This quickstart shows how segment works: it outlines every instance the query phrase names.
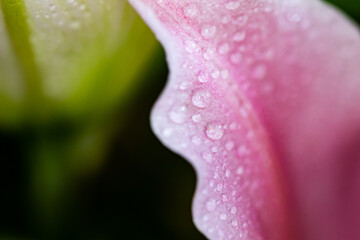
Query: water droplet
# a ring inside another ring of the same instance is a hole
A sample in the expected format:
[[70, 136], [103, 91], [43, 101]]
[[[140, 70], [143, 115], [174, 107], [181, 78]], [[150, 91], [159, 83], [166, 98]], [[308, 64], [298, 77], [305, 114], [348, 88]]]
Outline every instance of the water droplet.
[[216, 204], [215, 200], [211, 200], [207, 202], [206, 205], [207, 210], [211, 212], [215, 210], [216, 208]]
[[84, 11], [86, 8], [87, 7], [83, 4], [82, 3], [79, 7], [80, 12], [81, 11]]
[[200, 122], [201, 120], [201, 115], [200, 114], [196, 114], [192, 116], [192, 120], [196, 123]]
[[246, 32], [245, 31], [241, 31], [234, 34], [236, 35], [233, 36], [233, 40], [237, 42], [241, 42], [241, 41], [245, 40], [246, 36]]
[[213, 158], [211, 153], [205, 152], [202, 154], [203, 159], [208, 162], [212, 162]]
[[70, 28], [75, 29], [81, 28], [80, 27], [80, 23], [78, 21], [74, 21], [70, 23]]
[[265, 77], [267, 73], [267, 69], [265, 65], [264, 64], [260, 64], [256, 66], [252, 69], [252, 70], [251, 74], [252, 78], [259, 80], [265, 78]]
[[204, 25], [201, 30], [201, 34], [205, 39], [209, 39], [214, 37], [216, 33], [216, 26], [208, 25]]
[[222, 125], [217, 123], [211, 123], [207, 125], [206, 130], [206, 134], [209, 139], [214, 140], [219, 140], [223, 137], [224, 133], [224, 131]]
[[223, 16], [221, 20], [222, 22], [222, 23], [226, 24], [230, 22], [231, 19], [230, 16], [224, 15], [226, 16]]
[[208, 82], [209, 78], [209, 74], [205, 71], [200, 71], [198, 74], [198, 81], [202, 83]]
[[188, 82], [182, 82], [179, 87], [181, 90], [185, 90], [189, 87], [190, 83]]
[[229, 125], [229, 129], [231, 130], [235, 130], [236, 128], [236, 124], [237, 123], [233, 122]]
[[241, 156], [245, 156], [249, 154], [249, 151], [246, 146], [242, 145], [238, 148], [238, 151], [237, 151], [240, 157]]
[[213, 71], [211, 75], [214, 79], [217, 79], [220, 75], [220, 71], [217, 69], [213, 70]]
[[186, 41], [185, 44], [185, 51], [189, 53], [193, 53], [197, 51], [198, 51], [198, 47], [196, 43], [193, 41]]
[[230, 10], [234, 10], [238, 8], [240, 6], [240, 2], [237, 0], [232, 0], [228, 1], [226, 4], [225, 2], [225, 7]]
[[199, 108], [203, 108], [207, 107], [208, 104], [210, 100], [211, 96], [207, 91], [203, 90], [198, 90], [200, 91], [195, 92], [192, 98], [192, 102], [194, 105], [195, 106]]
[[166, 137], [170, 137], [172, 135], [173, 131], [173, 129], [171, 128], [167, 128], [163, 130], [163, 136]]
[[241, 53], [233, 53], [230, 57], [230, 61], [235, 64], [237, 64], [241, 62], [242, 58], [242, 57]]
[[171, 121], [173, 121], [175, 123], [183, 123], [185, 120], [187, 116], [187, 108], [184, 106], [179, 106], [181, 107], [176, 107], [172, 109], [169, 113], [169, 117]]
[[219, 216], [220, 220], [226, 220], [227, 219], [227, 215], [226, 214], [222, 214]]
[[204, 53], [203, 55], [204, 59], [208, 60], [208, 61], [213, 59], [215, 55], [214, 49], [210, 48], [207, 48]]
[[228, 70], [225, 69], [221, 71], [221, 74], [224, 79], [227, 79], [229, 77], [229, 73]]
[[214, 153], [218, 152], [218, 147], [216, 146], [212, 146], [211, 149], [212, 152]]
[[244, 172], [244, 170], [242, 166], [241, 166], [237, 168], [236, 173], [238, 175], [242, 175]]
[[193, 18], [197, 16], [198, 12], [198, 5], [195, 3], [190, 3], [186, 5], [183, 10], [186, 17]]
[[200, 145], [201, 143], [201, 138], [198, 136], [194, 136], [191, 138], [191, 142], [196, 145]]
[[237, 208], [235, 207], [231, 207], [231, 211], [230, 209], [231, 214], [236, 214], [237, 210]]
[[233, 227], [237, 227], [238, 225], [238, 224], [237, 220], [233, 220], [231, 224], [232, 224]]
[[238, 16], [236, 20], [237, 24], [241, 25], [239, 26], [243, 26], [247, 23], [248, 19], [248, 16], [241, 14], [242, 15]]
[[220, 45], [218, 49], [218, 52], [222, 55], [223, 55], [229, 52], [230, 51], [230, 47], [228, 43], [224, 43]]
[[230, 141], [225, 144], [225, 148], [229, 151], [231, 151], [234, 147], [234, 143], [231, 141]]

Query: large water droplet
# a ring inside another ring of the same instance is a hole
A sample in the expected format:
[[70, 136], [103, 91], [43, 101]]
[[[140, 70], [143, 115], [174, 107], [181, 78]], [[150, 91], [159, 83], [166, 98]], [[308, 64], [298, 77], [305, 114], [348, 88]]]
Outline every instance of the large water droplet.
[[207, 125], [206, 130], [206, 134], [209, 139], [214, 140], [214, 141], [219, 140], [223, 137], [224, 133], [224, 131], [222, 125], [217, 123], [211, 123]]
[[207, 107], [208, 104], [210, 100], [211, 96], [207, 91], [203, 90], [198, 90], [200, 91], [195, 92], [192, 98], [192, 102], [194, 105], [195, 106], [199, 108], [203, 108]]

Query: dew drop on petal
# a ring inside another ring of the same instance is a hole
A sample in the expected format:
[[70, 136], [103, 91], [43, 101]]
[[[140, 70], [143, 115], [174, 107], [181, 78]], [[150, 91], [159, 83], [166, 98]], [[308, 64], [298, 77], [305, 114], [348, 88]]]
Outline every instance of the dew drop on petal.
[[206, 134], [209, 139], [214, 140], [219, 140], [223, 137], [224, 133], [224, 131], [222, 125], [217, 123], [211, 123], [207, 125], [206, 130]]
[[186, 17], [193, 18], [197, 16], [199, 9], [198, 10], [198, 5], [195, 3], [190, 3], [186, 5], [183, 10]]
[[244, 172], [244, 170], [242, 166], [241, 166], [237, 168], [236, 173], [238, 175], [242, 175]]
[[169, 117], [172, 122], [177, 123], [179, 124], [184, 122], [186, 120], [187, 114], [187, 108], [185, 106], [182, 106], [174, 108], [169, 112]]
[[226, 220], [227, 219], [227, 215], [226, 214], [222, 214], [219, 216], [220, 220]]
[[225, 3], [225, 7], [230, 10], [234, 10], [238, 8], [240, 5], [240, 1], [236, 0], [229, 0], [229, 1]]
[[211, 97], [210, 93], [205, 90], [199, 90], [193, 94], [192, 101], [193, 105], [199, 108], [203, 108], [207, 107], [207, 106], [209, 102]]
[[200, 114], [196, 114], [192, 116], [192, 118], [193, 122], [197, 123], [201, 121], [201, 115]]
[[259, 80], [265, 78], [265, 77], [267, 73], [267, 69], [265, 65], [264, 64], [260, 64], [256, 66], [252, 69], [251, 75], [252, 73], [252, 78]]
[[209, 74], [205, 71], [200, 71], [198, 74], [198, 81], [202, 83], [208, 82], [209, 78]]
[[246, 36], [246, 35], [245, 31], [241, 31], [234, 34], [236, 35], [233, 36], [233, 40], [237, 42], [241, 42], [241, 41], [245, 40]]
[[193, 53], [197, 51], [198, 49], [198, 48], [197, 44], [193, 41], [186, 41], [185, 44], [185, 51], [189, 53]]
[[212, 162], [213, 158], [211, 153], [205, 152], [202, 154], [202, 157], [205, 161], [210, 162]]
[[200, 145], [201, 143], [201, 138], [198, 136], [193, 136], [191, 139], [192, 143], [196, 145]]
[[211, 212], [215, 210], [216, 208], [216, 204], [215, 200], [211, 200], [207, 202], [206, 205], [207, 210]]
[[225, 144], [225, 148], [229, 151], [231, 151], [234, 147], [234, 142], [230, 141]]
[[210, 25], [204, 25], [201, 30], [201, 34], [205, 39], [209, 39], [214, 37], [216, 33], [216, 26]]

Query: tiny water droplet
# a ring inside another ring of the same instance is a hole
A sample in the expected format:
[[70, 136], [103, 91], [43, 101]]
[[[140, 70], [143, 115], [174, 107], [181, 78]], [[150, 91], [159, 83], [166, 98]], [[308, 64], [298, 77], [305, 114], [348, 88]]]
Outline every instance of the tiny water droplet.
[[245, 40], [246, 36], [246, 35], [245, 31], [241, 31], [234, 34], [236, 35], [233, 36], [233, 40], [237, 42], [240, 42]]
[[208, 162], [212, 162], [213, 158], [211, 153], [205, 152], [202, 154], [203, 159]]
[[225, 79], [227, 79], [229, 77], [229, 73], [228, 70], [225, 69], [221, 71], [221, 76]]
[[211, 212], [215, 210], [216, 208], [216, 204], [215, 200], [211, 200], [207, 202], [206, 205], [207, 210]]
[[210, 93], [204, 90], [200, 90], [194, 93], [192, 98], [192, 102], [194, 105], [195, 106], [199, 108], [203, 108], [207, 107], [207, 106], [209, 102], [211, 97]]
[[238, 225], [238, 224], [237, 220], [233, 220], [231, 224], [232, 224], [233, 227], [237, 227]]
[[189, 53], [193, 53], [197, 51], [198, 51], [198, 47], [196, 43], [193, 41], [186, 41], [185, 44], [185, 51]]
[[217, 69], [213, 70], [213, 71], [211, 75], [214, 79], [217, 79], [220, 75], [220, 71]]
[[237, 208], [235, 207], [231, 207], [231, 211], [230, 209], [231, 214], [236, 214], [237, 210]]
[[237, 0], [231, 0], [225, 3], [225, 7], [230, 10], [234, 10], [238, 8], [240, 6], [240, 2]]
[[204, 71], [200, 71], [198, 74], [198, 81], [202, 83], [205, 83], [209, 81], [209, 76], [208, 72]]
[[195, 3], [190, 3], [186, 5], [183, 10], [186, 17], [193, 18], [197, 16], [199, 10], [198, 9], [198, 5]]
[[166, 137], [170, 137], [172, 135], [173, 131], [173, 129], [171, 128], [167, 128], [163, 130], [163, 136]]
[[231, 141], [230, 141], [225, 144], [225, 148], [229, 151], [231, 151], [234, 147], [234, 143]]
[[187, 116], [187, 108], [184, 106], [179, 106], [181, 107], [176, 107], [172, 109], [169, 113], [169, 117], [172, 122], [177, 123], [179, 124], [184, 122]]
[[206, 130], [206, 134], [209, 139], [214, 140], [214, 141], [219, 140], [223, 137], [224, 133], [224, 131], [222, 125], [217, 123], [211, 123], [207, 125]]
[[201, 34], [205, 39], [209, 39], [214, 37], [216, 33], [216, 26], [208, 25], [204, 25], [201, 30]]
[[191, 138], [191, 142], [196, 145], [200, 145], [201, 143], [201, 138], [198, 136], [194, 136]]
[[259, 80], [264, 79], [267, 73], [267, 68], [264, 64], [260, 64], [253, 67], [251, 74], [252, 78]]
[[222, 55], [223, 55], [229, 52], [230, 51], [230, 47], [228, 43], [224, 43], [220, 45], [218, 49], [218, 52]]
[[241, 62], [242, 58], [242, 57], [241, 53], [236, 53], [238, 52], [234, 53], [230, 56], [230, 61], [235, 64], [237, 64]]
[[192, 118], [193, 122], [197, 123], [201, 121], [201, 115], [200, 114], [196, 114], [192, 116]]
[[236, 173], [238, 175], [242, 175], [244, 172], [244, 170], [242, 166], [241, 166], [237, 168]]

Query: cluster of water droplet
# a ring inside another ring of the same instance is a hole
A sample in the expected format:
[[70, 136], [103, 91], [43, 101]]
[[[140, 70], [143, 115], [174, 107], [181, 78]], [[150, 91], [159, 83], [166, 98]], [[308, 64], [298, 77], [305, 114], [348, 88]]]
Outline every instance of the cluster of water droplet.
[[[248, 196], [255, 196], [263, 183], [257, 181], [259, 172], [253, 168], [255, 162], [264, 157], [258, 155], [260, 147], [256, 145], [257, 132], [253, 132], [253, 108], [247, 103], [249, 99], [270, 95], [275, 89], [274, 81], [269, 81], [272, 63], [279, 53], [275, 42], [268, 41], [276, 30], [271, 26], [275, 9], [275, 2], [271, 0], [248, 1], [240, 0], [225, 0], [218, 3], [209, 3], [204, 0], [185, 3], [182, 7], [182, 13], [176, 12], [171, 15], [178, 18], [185, 33], [183, 39], [184, 59], [173, 69], [182, 69], [172, 74], [173, 88], [169, 93], [174, 101], [168, 104], [170, 122], [178, 126], [165, 128], [163, 136], [174, 139], [167, 140], [176, 150], [192, 160], [202, 176], [204, 184], [199, 186], [203, 195], [197, 197], [203, 206], [197, 214], [202, 217], [197, 221], [203, 231], [217, 239], [262, 239], [261, 236], [250, 236], [251, 227], [257, 228], [251, 213], [252, 205], [261, 206], [262, 202]], [[280, 28], [285, 29], [287, 24], [299, 24], [302, 15], [295, 11], [290, 15], [286, 15], [284, 19], [275, 21], [283, 22]], [[166, 0], [161, 0], [162, 7], [166, 5]], [[181, 107], [177, 106], [174, 102], [182, 102]], [[186, 93], [182, 99], [175, 97]], [[219, 221], [227, 224], [218, 224]]]

